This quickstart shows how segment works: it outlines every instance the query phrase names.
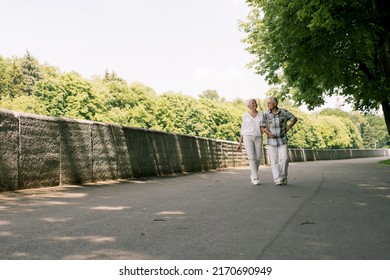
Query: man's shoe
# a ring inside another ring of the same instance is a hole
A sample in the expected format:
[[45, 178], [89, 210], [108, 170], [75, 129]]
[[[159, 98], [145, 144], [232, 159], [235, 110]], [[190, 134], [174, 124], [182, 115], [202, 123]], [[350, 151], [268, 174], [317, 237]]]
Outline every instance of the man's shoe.
[[284, 185], [287, 185], [288, 183], [287, 178], [284, 178], [282, 181], [283, 186]]
[[278, 186], [282, 186], [283, 185], [283, 181], [281, 179], [277, 179], [275, 182], [275, 185]]

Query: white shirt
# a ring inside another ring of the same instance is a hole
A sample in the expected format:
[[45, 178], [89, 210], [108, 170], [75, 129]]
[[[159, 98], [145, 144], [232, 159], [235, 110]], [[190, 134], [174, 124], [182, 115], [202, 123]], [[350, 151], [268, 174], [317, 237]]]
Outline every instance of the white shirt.
[[247, 112], [243, 114], [241, 128], [241, 135], [244, 136], [262, 136], [262, 133], [260, 129], [260, 124], [262, 121], [262, 114], [258, 111], [256, 117], [253, 118], [249, 113], [250, 112]]

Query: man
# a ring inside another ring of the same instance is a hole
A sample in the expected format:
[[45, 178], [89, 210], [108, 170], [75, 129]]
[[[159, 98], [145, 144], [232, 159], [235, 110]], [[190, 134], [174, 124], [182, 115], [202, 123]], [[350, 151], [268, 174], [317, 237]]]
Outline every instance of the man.
[[[287, 183], [288, 165], [289, 163], [287, 141], [287, 132], [297, 123], [297, 118], [287, 110], [278, 108], [278, 100], [274, 97], [267, 97], [267, 111], [263, 112], [263, 117], [260, 125], [262, 130], [267, 136], [267, 143], [270, 161], [271, 161], [272, 172], [274, 181], [277, 186], [286, 185]], [[290, 121], [289, 125], [286, 124]]]

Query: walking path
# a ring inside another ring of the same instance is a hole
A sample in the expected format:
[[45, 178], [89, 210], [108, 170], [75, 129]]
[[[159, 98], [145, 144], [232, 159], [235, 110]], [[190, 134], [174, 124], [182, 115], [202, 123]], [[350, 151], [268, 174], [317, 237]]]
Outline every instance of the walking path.
[[385, 158], [366, 158], [362, 159], [290, 163], [288, 186], [279, 187], [273, 186], [270, 166], [261, 166], [261, 183], [258, 187], [250, 184], [248, 168], [243, 168], [159, 178], [138, 179], [120, 182], [108, 182], [85, 186], [68, 186], [0, 193], [0, 259], [78, 259], [121, 259], [210, 260], [214, 259], [229, 260], [242, 259], [246, 260], [263, 259], [275, 260], [298, 259], [349, 259], [390, 259], [390, 167], [377, 164]]

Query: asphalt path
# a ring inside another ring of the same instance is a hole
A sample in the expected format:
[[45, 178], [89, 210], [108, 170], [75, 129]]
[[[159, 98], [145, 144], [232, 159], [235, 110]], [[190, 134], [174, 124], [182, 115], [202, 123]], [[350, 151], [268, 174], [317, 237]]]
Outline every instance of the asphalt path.
[[254, 260], [258, 259], [275, 260], [390, 260], [390, 167], [378, 164], [383, 158], [366, 158], [362, 159], [291, 163], [289, 171], [289, 185], [281, 187], [273, 185], [270, 166], [261, 166], [260, 186], [250, 185], [249, 168], [227, 169], [210, 172], [185, 174], [173, 176], [106, 182], [82, 186], [65, 186], [0, 193], [0, 259], [5, 260], [43, 259], [48, 260], [82, 260], [87, 259], [108, 260], [134, 259], [141, 260]]

